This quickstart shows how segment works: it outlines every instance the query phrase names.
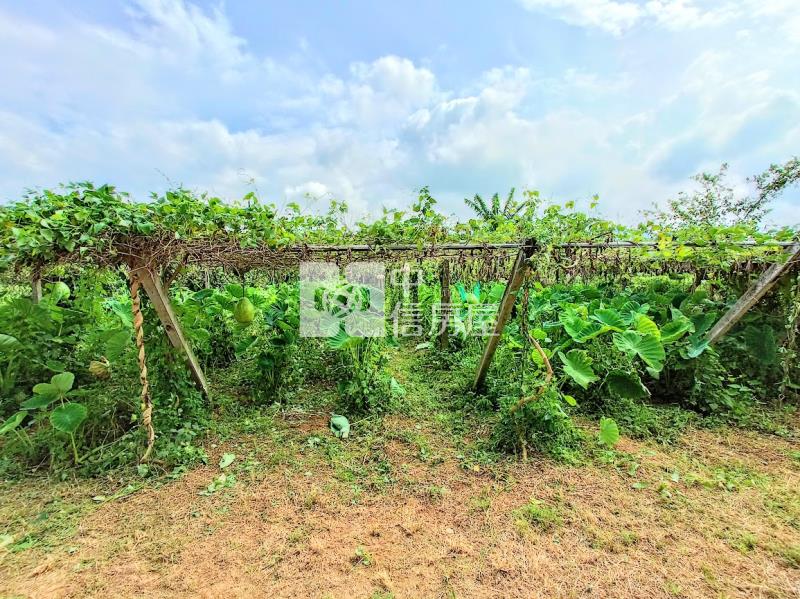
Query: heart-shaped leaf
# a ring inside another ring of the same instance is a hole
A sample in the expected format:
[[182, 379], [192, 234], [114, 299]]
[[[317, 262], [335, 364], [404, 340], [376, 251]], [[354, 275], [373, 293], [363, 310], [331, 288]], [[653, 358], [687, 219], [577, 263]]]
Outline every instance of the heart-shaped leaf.
[[88, 413], [87, 408], [81, 404], [75, 403], [67, 403], [54, 409], [50, 416], [50, 422], [54, 428], [64, 433], [73, 434], [87, 417]]
[[602, 417], [600, 421], [600, 429], [598, 437], [598, 441], [602, 444], [608, 447], [613, 447], [619, 440], [620, 436], [617, 423], [612, 418]]
[[611, 392], [619, 397], [629, 399], [640, 399], [649, 395], [649, 392], [642, 382], [638, 375], [634, 372], [629, 373], [618, 370], [609, 373], [606, 378], [606, 383]]
[[70, 372], [63, 372], [53, 376], [51, 379], [51, 383], [57, 390], [57, 391], [63, 395], [69, 392], [72, 388], [74, 381], [74, 374]]
[[618, 311], [612, 308], [606, 309], [599, 309], [595, 311], [591, 318], [599, 322], [612, 330], [620, 332], [624, 330], [627, 326], [627, 324]]
[[675, 320], [666, 323], [661, 329], [661, 339], [662, 343], [671, 343], [676, 341], [683, 337], [685, 334], [694, 330], [694, 326], [690, 320], [686, 318]]
[[610, 329], [597, 322], [585, 320], [578, 315], [573, 313], [563, 313], [559, 316], [559, 320], [570, 337], [579, 343], [584, 343], [610, 330]]
[[597, 381], [600, 378], [596, 376], [591, 367], [591, 359], [585, 351], [577, 350], [572, 350], [565, 355], [563, 352], [559, 352], [559, 357], [564, 365], [564, 372], [574, 380], [577, 384], [586, 389], [590, 383]]
[[615, 333], [613, 337], [613, 341], [618, 350], [628, 355], [637, 355], [651, 368], [656, 371], [661, 371], [666, 357], [665, 351], [660, 341], [652, 335], [642, 335], [635, 331], [626, 331], [622, 333]]

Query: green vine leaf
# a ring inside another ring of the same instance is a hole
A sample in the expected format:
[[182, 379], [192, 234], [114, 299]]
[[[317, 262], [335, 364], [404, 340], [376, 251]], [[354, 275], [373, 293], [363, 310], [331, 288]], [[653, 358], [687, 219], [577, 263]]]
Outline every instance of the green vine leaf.
[[600, 428], [598, 436], [598, 440], [603, 446], [612, 447], [618, 443], [620, 436], [618, 425], [615, 420], [603, 416], [600, 421]]

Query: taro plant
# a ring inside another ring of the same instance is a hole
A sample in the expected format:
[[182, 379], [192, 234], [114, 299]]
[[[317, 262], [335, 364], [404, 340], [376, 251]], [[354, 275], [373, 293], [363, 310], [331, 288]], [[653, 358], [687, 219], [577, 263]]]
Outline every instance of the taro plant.
[[[63, 372], [53, 376], [49, 383], [39, 383], [33, 387], [34, 396], [21, 404], [22, 410], [41, 410], [47, 413], [50, 424], [56, 430], [69, 436], [75, 464], [80, 463], [80, 458], [75, 440], [75, 433], [88, 416], [87, 408], [82, 404], [68, 400], [73, 394], [74, 375], [70, 372]], [[48, 408], [57, 401], [58, 405], [53, 409]]]

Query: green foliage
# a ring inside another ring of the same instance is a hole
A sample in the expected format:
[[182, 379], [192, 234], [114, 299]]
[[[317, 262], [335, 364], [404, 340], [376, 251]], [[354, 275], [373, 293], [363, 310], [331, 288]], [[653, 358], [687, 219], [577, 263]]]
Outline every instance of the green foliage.
[[513, 512], [516, 526], [520, 532], [526, 532], [529, 528], [533, 528], [539, 532], [548, 532], [562, 525], [563, 523], [563, 518], [557, 509], [547, 505], [536, 499], [532, 499], [527, 503]]
[[86, 420], [88, 413], [86, 407], [80, 404], [72, 402], [68, 402], [54, 409], [50, 414], [49, 418], [52, 425], [55, 429], [68, 434], [73, 435], [81, 424]]
[[649, 396], [649, 391], [643, 384], [637, 373], [630, 373], [617, 370], [612, 370], [606, 377], [605, 381], [610, 392], [616, 396], [625, 399], [639, 399]]
[[598, 437], [599, 443], [608, 447], [612, 447], [616, 445], [620, 437], [619, 429], [617, 423], [611, 418], [604, 417], [600, 419], [600, 427]]
[[594, 372], [591, 367], [592, 361], [587, 352], [578, 350], [571, 350], [566, 356], [563, 352], [559, 352], [559, 356], [564, 366], [564, 372], [574, 380], [577, 384], [586, 389], [590, 383], [597, 381], [599, 378]]
[[554, 389], [550, 389], [535, 401], [526, 403], [514, 411], [519, 399], [514, 397], [505, 397], [501, 399], [499, 419], [492, 432], [492, 445], [497, 450], [515, 453], [521, 453], [523, 449], [529, 447], [536, 451], [560, 461], [572, 462], [576, 461], [583, 441], [583, 436], [568, 413], [563, 400]]
[[[765, 231], [756, 226], [769, 199], [796, 181], [796, 158], [757, 177], [759, 198], [740, 198], [724, 184], [724, 173], [698, 177], [700, 189], [638, 227], [626, 227], [574, 209], [574, 203], [544, 205], [536, 191], [467, 200], [477, 217], [458, 223], [436, 210], [436, 201], [424, 186], [408, 210], [385, 210], [375, 219], [346, 222], [347, 205], [334, 201], [325, 215], [305, 215], [294, 205], [284, 215], [250, 194], [237, 204], [178, 188], [145, 202], [135, 202], [113, 187], [79, 183], [27, 194], [20, 202], [0, 207], [0, 267], [6, 267], [0, 287], [0, 453], [24, 468], [46, 464], [55, 471], [74, 466], [83, 474], [95, 474], [135, 462], [141, 451], [139, 384], [126, 275], [126, 248], [170, 248], [160, 269], [172, 273], [183, 248], [217, 244], [233, 248], [274, 248], [296, 243], [438, 244], [444, 242], [516, 242], [534, 237], [541, 247], [536, 266], [541, 283], [530, 287], [527, 305], [517, 304], [489, 378], [490, 399], [464, 394], [478, 411], [493, 401], [494, 447], [523, 454], [529, 449], [563, 460], [575, 460], [584, 439], [571, 418], [575, 410], [601, 417], [601, 442], [613, 446], [611, 418], [626, 435], [673, 440], [691, 418], [677, 406], [731, 422], [746, 423], [760, 403], [797, 396], [797, 294], [791, 288], [755, 309], [739, 327], [711, 349], [705, 339], [709, 329], [750, 281], [730, 268], [750, 260], [758, 268], [778, 258], [775, 248], [741, 248], [735, 241], [786, 241], [797, 235], [793, 229]], [[392, 338], [357, 338], [338, 325], [329, 342], [298, 338], [297, 283], [286, 273], [235, 272], [188, 266], [169, 288], [175, 310], [200, 362], [227, 397], [216, 410], [238, 410], [237, 403], [289, 404], [302, 394], [306, 379], [336, 380], [343, 414], [378, 413], [394, 408], [407, 391], [386, 370]], [[208, 460], [200, 445], [211, 418], [211, 404], [198, 394], [145, 299], [145, 341], [158, 440], [152, 469]], [[485, 330], [506, 287], [475, 270], [454, 285], [449, 351], [435, 356], [440, 366], [459, 372], [473, 370], [483, 340], [475, 332]], [[658, 247], [631, 250], [629, 267], [594, 273], [578, 252], [565, 270], [551, 244], [591, 239], [652, 240]], [[343, 282], [342, 293], [320, 293], [320, 307], [339, 318], [370, 306], [371, 290]], [[420, 305], [430, 314], [442, 295], [433, 261], [421, 261]], [[638, 266], [669, 272], [673, 262], [694, 268], [692, 274], [632, 275]], [[27, 276], [43, 275], [45, 295], [38, 304], [28, 298]], [[416, 347], [435, 349], [431, 332]], [[435, 331], [434, 316], [422, 316], [428, 330]], [[467, 375], [452, 384], [463, 391], [468, 386]], [[542, 346], [542, 353], [532, 347], [531, 337]]]

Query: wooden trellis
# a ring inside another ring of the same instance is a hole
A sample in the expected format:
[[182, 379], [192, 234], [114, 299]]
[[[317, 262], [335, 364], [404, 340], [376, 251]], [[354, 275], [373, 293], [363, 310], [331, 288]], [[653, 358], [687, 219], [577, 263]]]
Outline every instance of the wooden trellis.
[[[483, 386], [491, 363], [517, 299], [517, 294], [532, 267], [532, 258], [537, 248], [534, 240], [527, 240], [522, 243], [414, 245], [410, 244], [329, 246], [254, 247], [244, 248], [229, 242], [214, 243], [189, 241], [177, 244], [171, 239], [161, 244], [151, 244], [146, 248], [131, 244], [118, 247], [115, 257], [97, 256], [97, 263], [110, 265], [123, 263], [128, 265], [133, 290], [144, 289], [172, 345], [184, 356], [187, 366], [198, 389], [208, 397], [209, 389], [205, 376], [170, 302], [168, 290], [170, 282], [182, 267], [188, 265], [216, 266], [239, 272], [261, 267], [268, 267], [277, 270], [293, 270], [303, 261], [332, 261], [341, 265], [354, 261], [387, 259], [396, 260], [439, 260], [442, 309], [440, 317], [445, 323], [440, 330], [438, 342], [441, 349], [447, 347], [451, 276], [463, 271], [465, 261], [484, 260], [490, 268], [472, 272], [481, 276], [497, 272], [516, 254], [499, 307], [492, 335], [488, 338], [476, 372], [473, 387], [479, 391]], [[723, 337], [778, 281], [800, 258], [800, 241], [764, 244], [753, 242], [725, 243], [729, 246], [783, 248], [787, 259], [772, 264], [710, 331], [706, 339], [711, 344]], [[549, 246], [552, 252], [571, 253], [588, 250], [593, 261], [605, 250], [659, 249], [658, 242], [571, 242]], [[144, 347], [140, 321], [137, 343], [145, 393], [147, 389]], [[31, 280], [33, 301], [41, 299], [41, 275], [38, 269]], [[161, 274], [161, 266], [179, 263], [169, 274]], [[688, 243], [683, 247], [711, 249], [708, 245]], [[149, 432], [148, 453], [152, 448], [153, 434]], [[416, 296], [419, 280], [412, 283], [412, 291]], [[556, 264], [556, 273], [563, 266]]]
[[[516, 255], [498, 311], [493, 332], [487, 341], [476, 371], [473, 388], [481, 390], [493, 358], [516, 301], [518, 291], [531, 268], [531, 258], [537, 249], [534, 239], [521, 243], [447, 244], [423, 246], [409, 244], [329, 246], [294, 246], [280, 249], [227, 247], [204, 254], [189, 247], [181, 254], [183, 263], [227, 266], [238, 264], [243, 268], [254, 268], [262, 266], [293, 268], [304, 260], [320, 261], [329, 260], [342, 264], [353, 261], [383, 259], [437, 259], [441, 261], [440, 276], [443, 306], [441, 319], [449, 319], [448, 307], [443, 305], [450, 302], [451, 260], [482, 259], [499, 255], [505, 256]], [[153, 265], [156, 259], [138, 261], [131, 269], [131, 276], [138, 279], [149, 298], [172, 345], [183, 354], [192, 377], [199, 390], [208, 395], [209, 391], [206, 379], [171, 305], [165, 285]], [[724, 336], [759, 299], [764, 296], [800, 257], [800, 242], [783, 242], [764, 245], [752, 241], [729, 244], [740, 247], [770, 247], [783, 248], [788, 255], [787, 260], [772, 264], [762, 276], [712, 329], [707, 338], [711, 344]], [[571, 251], [582, 250], [623, 250], [627, 248], [656, 249], [660, 245], [655, 242], [636, 242], [613, 241], [609, 242], [570, 242], [550, 246], [555, 250]], [[448, 340], [447, 326], [443, 326], [439, 338], [439, 347], [446, 347]], [[684, 247], [709, 249], [708, 245], [688, 243]], [[413, 281], [412, 293], [416, 292], [418, 281]]]

